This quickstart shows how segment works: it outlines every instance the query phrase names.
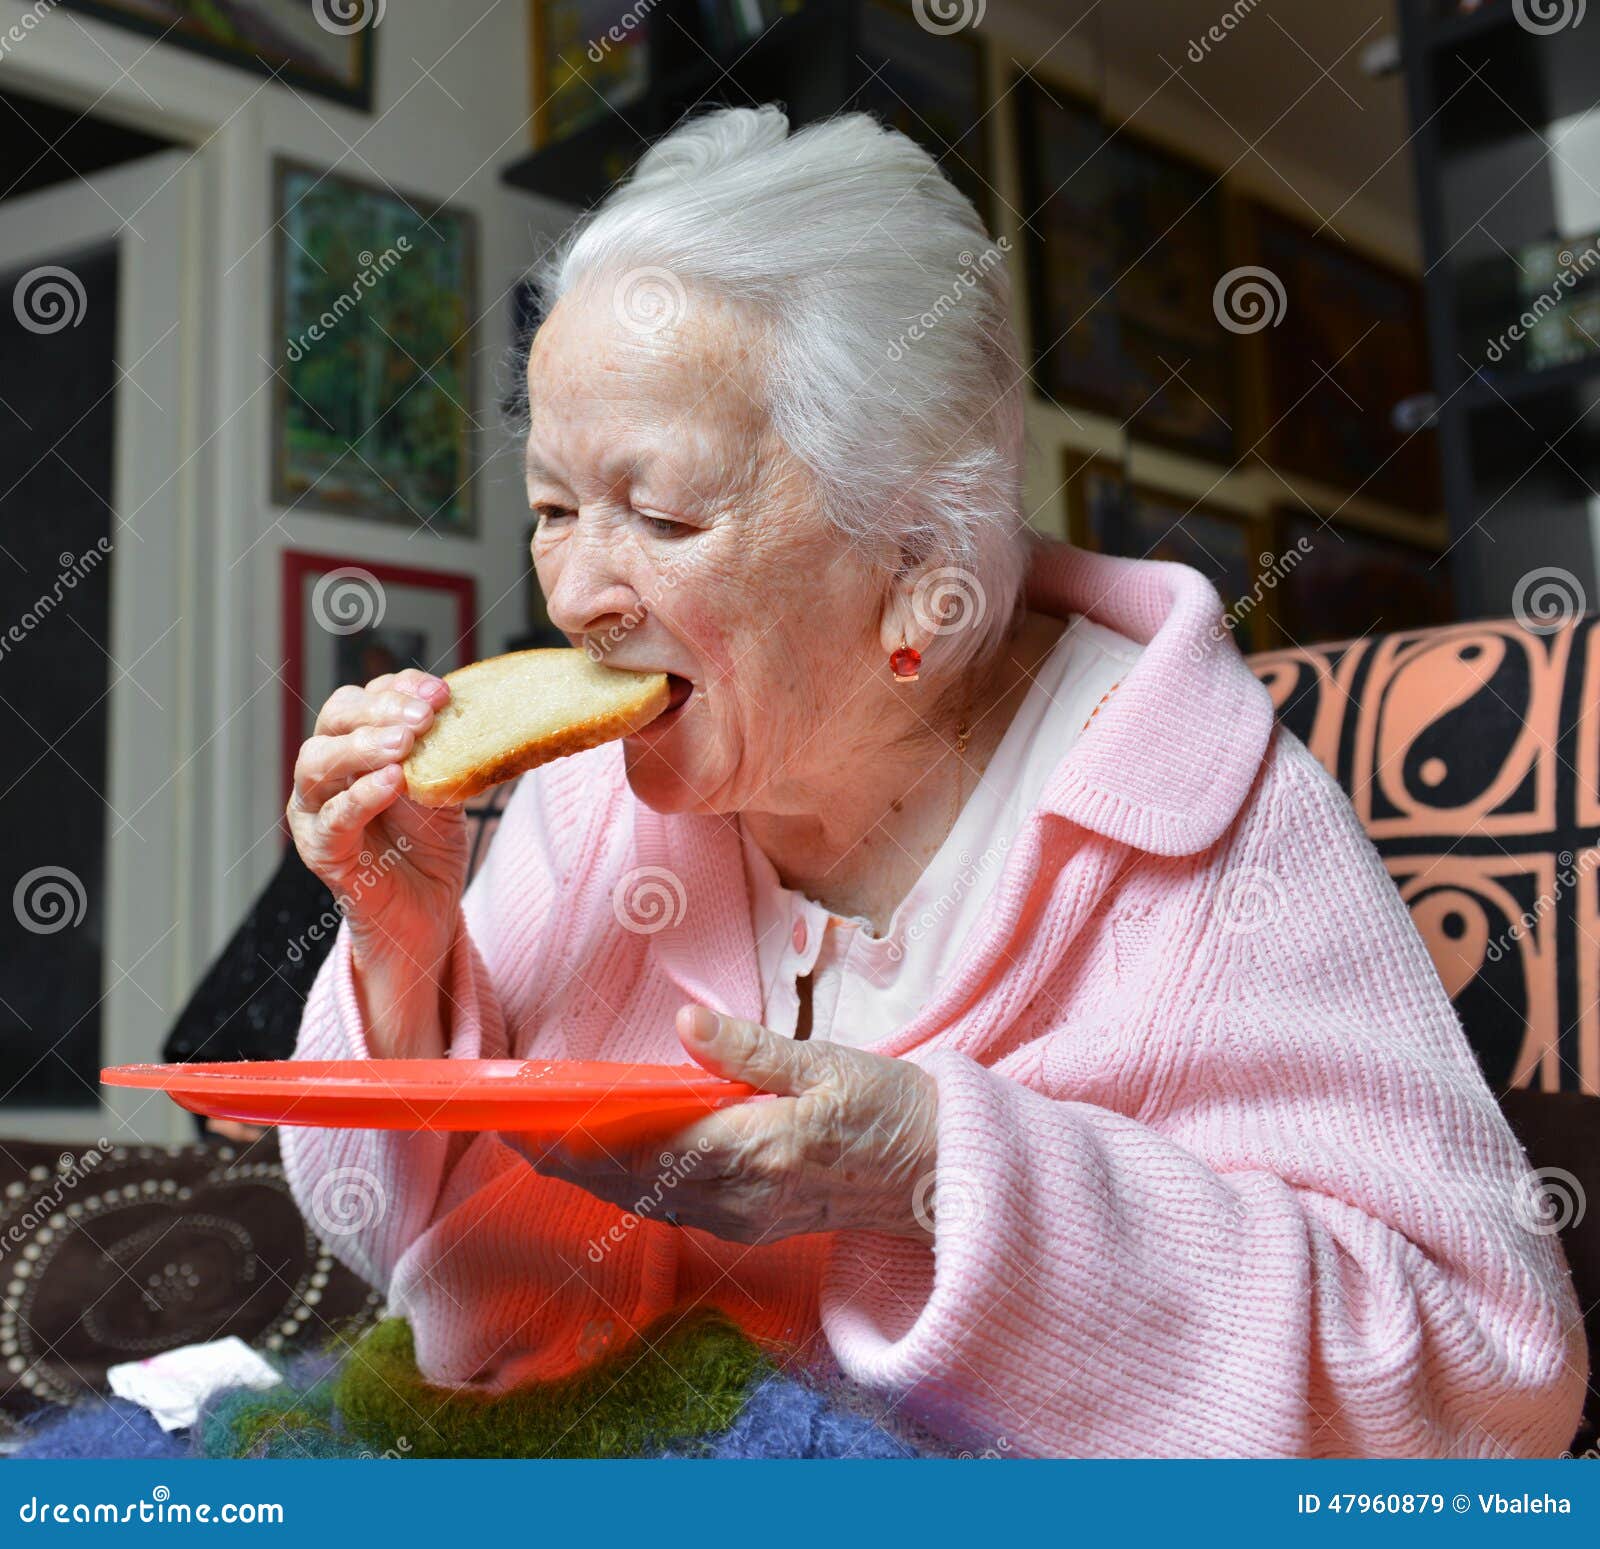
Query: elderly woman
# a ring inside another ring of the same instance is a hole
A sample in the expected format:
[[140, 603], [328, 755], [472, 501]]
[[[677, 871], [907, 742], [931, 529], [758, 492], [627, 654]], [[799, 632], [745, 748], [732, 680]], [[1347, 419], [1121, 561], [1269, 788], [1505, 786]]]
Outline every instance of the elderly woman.
[[1400, 898], [1337, 786], [1274, 717], [1205, 578], [1183, 566], [1095, 555], [1031, 536], [1022, 502], [1023, 398], [1005, 271], [972, 208], [913, 143], [856, 114], [790, 134], [782, 112], [710, 113], [670, 134], [558, 250], [545, 277], [546, 317], [530, 350], [527, 478], [537, 572], [555, 625], [619, 669], [672, 674], [674, 707], [642, 732], [525, 775], [465, 898], [462, 818], [407, 802], [399, 764], [449, 696], [440, 680], [410, 670], [335, 692], [300, 754], [288, 813], [300, 851], [349, 908], [307, 1005], [297, 1051], [304, 1058], [539, 1057], [694, 1063], [771, 1093], [670, 1134], [589, 1151], [500, 1135], [283, 1131], [291, 1184], [314, 1221], [347, 1185], [368, 1197], [330, 1243], [411, 1321], [425, 1377], [489, 1390], [568, 1373], [667, 1311], [703, 1303], [795, 1359], [838, 1371], [956, 1445], [1004, 1445], [1012, 1454], [1553, 1455], [1574, 1433], [1587, 1374], [1583, 1333], [1561, 1250], [1530, 1214], [1531, 1179]]

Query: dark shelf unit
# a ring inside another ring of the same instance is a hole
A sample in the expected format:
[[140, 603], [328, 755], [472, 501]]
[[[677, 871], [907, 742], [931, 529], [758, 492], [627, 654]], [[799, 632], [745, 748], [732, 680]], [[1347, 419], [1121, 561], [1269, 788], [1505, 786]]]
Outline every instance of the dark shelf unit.
[[[502, 180], [513, 186], [582, 208], [588, 208], [629, 171], [644, 149], [695, 109], [781, 103], [795, 128], [848, 108], [864, 107], [888, 117], [899, 108], [879, 72], [889, 75], [896, 27], [911, 30], [919, 49], [971, 50], [980, 71], [982, 43], [968, 30], [944, 38], [918, 26], [911, 0], [805, 0], [797, 12], [777, 17], [759, 38], [719, 54], [705, 27], [699, 0], [659, 0], [650, 10], [646, 44], [649, 82], [641, 96], [556, 142], [541, 147], [503, 169]], [[967, 143], [949, 145], [921, 120], [913, 101], [898, 126], [919, 140], [972, 200], [987, 225], [993, 225], [988, 138], [980, 123]]]
[[629, 170], [645, 148], [691, 111], [701, 107], [783, 102], [796, 126], [826, 115], [846, 101], [857, 84], [857, 0], [808, 0], [800, 12], [778, 17], [758, 39], [719, 57], [704, 27], [697, 0], [661, 0], [651, 9], [648, 39], [649, 82], [641, 96], [554, 143], [542, 146], [503, 169], [502, 179], [513, 186], [583, 208], [594, 203]]
[[1514, 24], [1514, 16], [1509, 0], [1499, 0], [1471, 13], [1442, 15], [1438, 6], [1424, 6], [1424, 10], [1434, 13], [1431, 21], [1425, 15], [1421, 36], [1423, 46], [1432, 49], [1446, 49], [1482, 34], [1499, 31], [1508, 24]]
[[[1439, 404], [1437, 420], [1457, 607], [1462, 618], [1508, 614], [1517, 580], [1533, 566], [1559, 565], [1590, 586], [1596, 573], [1588, 507], [1600, 478], [1600, 352], [1545, 369], [1531, 369], [1513, 329], [1528, 303], [1519, 295], [1517, 253], [1558, 238], [1557, 158], [1542, 136], [1554, 122], [1585, 112], [1600, 100], [1600, 27], [1582, 25], [1540, 35], [1519, 24], [1510, 0], [1454, 17], [1436, 0], [1400, 0], [1402, 55], [1410, 118], [1424, 267], [1431, 371]], [[1582, 234], [1563, 233], [1573, 249], [1589, 244]]]

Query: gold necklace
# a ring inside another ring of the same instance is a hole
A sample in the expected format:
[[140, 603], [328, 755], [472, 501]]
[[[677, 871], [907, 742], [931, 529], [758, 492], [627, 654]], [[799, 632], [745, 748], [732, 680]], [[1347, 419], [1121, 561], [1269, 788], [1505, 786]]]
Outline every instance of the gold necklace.
[[957, 723], [955, 749], [957, 776], [954, 795], [954, 802], [945, 838], [956, 826], [961, 811], [964, 767], [964, 754], [971, 737], [971, 729], [964, 716]]

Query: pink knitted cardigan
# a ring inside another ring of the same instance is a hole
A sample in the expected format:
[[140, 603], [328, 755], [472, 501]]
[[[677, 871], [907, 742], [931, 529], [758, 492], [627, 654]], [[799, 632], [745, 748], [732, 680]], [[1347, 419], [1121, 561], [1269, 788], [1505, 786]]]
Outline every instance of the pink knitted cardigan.
[[[1537, 1180], [1488, 1089], [1404, 904], [1341, 791], [1295, 737], [1275, 727], [1269, 699], [1232, 642], [1213, 586], [1186, 566], [1106, 557], [1040, 539], [1030, 569], [1030, 606], [1089, 614], [1146, 646], [1007, 847], [1002, 879], [961, 971], [875, 1052], [915, 1060], [939, 1085], [936, 1243], [841, 1231], [743, 1247], [660, 1221], [671, 1194], [629, 1216], [564, 1182], [542, 1177], [494, 1136], [283, 1129], [283, 1157], [295, 1195], [335, 1252], [411, 1319], [421, 1371], [433, 1381], [495, 1389], [568, 1371], [671, 1308], [713, 1305], [796, 1359], [826, 1359], [862, 1389], [953, 1441], [1025, 1455], [1554, 1455], [1576, 1431], [1588, 1372], [1584, 1334], [1563, 1253], [1536, 1217]], [[759, 1020], [756, 956], [736, 825], [714, 816], [661, 816], [632, 798], [615, 743], [524, 776], [464, 902], [449, 970], [451, 1054], [682, 1062], [673, 1015], [688, 1000]], [[367, 1056], [344, 930], [309, 995], [296, 1053], [305, 1059]], [[655, 882], [670, 906], [644, 930], [627, 897]]]

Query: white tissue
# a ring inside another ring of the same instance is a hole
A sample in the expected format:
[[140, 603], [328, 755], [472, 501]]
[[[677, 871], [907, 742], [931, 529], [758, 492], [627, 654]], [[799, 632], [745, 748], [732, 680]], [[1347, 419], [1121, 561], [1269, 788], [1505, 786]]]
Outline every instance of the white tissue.
[[218, 1340], [179, 1347], [136, 1362], [123, 1363], [108, 1368], [107, 1378], [113, 1394], [140, 1404], [151, 1413], [165, 1432], [192, 1426], [205, 1399], [220, 1389], [242, 1386], [263, 1390], [283, 1380], [277, 1369], [235, 1335]]

